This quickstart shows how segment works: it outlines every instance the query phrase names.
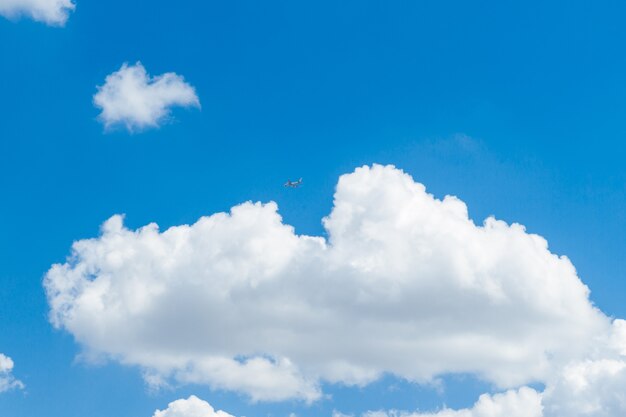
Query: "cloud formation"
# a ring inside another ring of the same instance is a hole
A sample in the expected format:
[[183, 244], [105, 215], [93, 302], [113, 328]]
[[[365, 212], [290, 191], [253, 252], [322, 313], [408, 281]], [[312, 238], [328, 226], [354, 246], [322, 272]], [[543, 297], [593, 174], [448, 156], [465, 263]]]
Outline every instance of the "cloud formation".
[[[143, 367], [148, 382], [156, 384], [172, 381], [208, 384], [214, 388], [242, 392], [255, 400], [316, 399], [321, 396], [320, 382], [365, 385], [387, 372], [410, 381], [425, 382], [445, 373], [472, 373], [504, 390], [534, 382], [553, 383], [569, 364], [615, 356], [624, 334], [614, 331], [617, 326], [590, 303], [588, 288], [580, 281], [569, 259], [550, 253], [546, 240], [516, 224], [510, 225], [491, 217], [478, 226], [469, 219], [466, 205], [451, 195], [440, 200], [427, 193], [424, 186], [393, 166], [364, 166], [339, 178], [332, 212], [323, 221], [329, 238], [297, 235], [278, 215], [276, 204], [244, 203], [227, 212], [199, 219], [195, 224], [172, 227], [162, 233], [154, 223], [134, 231], [125, 228], [122, 216], [114, 216], [103, 224], [100, 237], [75, 242], [67, 263], [54, 265], [44, 278], [53, 326], [69, 331], [90, 355], [101, 355], [125, 364]], [[506, 400], [506, 396], [487, 397], [482, 402]], [[603, 350], [612, 353], [594, 358], [591, 353]]]
[[183, 77], [174, 73], [166, 73], [158, 76], [150, 77], [142, 63], [138, 62], [134, 65], [123, 64], [121, 69], [107, 76], [104, 85], [97, 87], [98, 91], [93, 98], [94, 105], [102, 110], [99, 119], [107, 128], [119, 125], [126, 127], [129, 131], [133, 131], [159, 127], [170, 115], [172, 107], [199, 107], [200, 103], [195, 91], [194, 87], [184, 81]]
[[0, 393], [8, 391], [12, 389], [19, 388], [23, 388], [22, 382], [14, 378], [12, 374], [12, 371], [14, 367], [14, 363], [12, 359], [0, 353]]
[[11, 19], [21, 16], [27, 16], [37, 21], [43, 22], [49, 25], [58, 26], [64, 26], [67, 20], [70, 12], [75, 9], [75, 4], [70, 0], [0, 0], [0, 15], [4, 16]]
[[445, 409], [438, 412], [426, 413], [391, 410], [387, 411], [371, 411], [363, 414], [363, 417], [620, 417], [626, 414], [626, 353], [626, 321], [615, 319], [608, 340], [599, 341], [594, 352], [585, 360], [570, 363], [550, 378], [543, 393], [539, 393], [533, 389], [526, 387], [495, 395], [483, 394], [473, 408], [458, 410]]
[[363, 414], [363, 417], [542, 417], [541, 395], [531, 388], [524, 387], [518, 390], [511, 390], [501, 394], [491, 395], [483, 394], [472, 408], [468, 409], [456, 410], [445, 409], [441, 411], [432, 413], [411, 413], [396, 411], [373, 411]]
[[195, 396], [191, 396], [187, 399], [181, 399], [170, 403], [167, 409], [162, 411], [156, 411], [153, 417], [235, 417], [223, 411], [215, 411], [213, 407], [207, 402], [200, 399]]
[[614, 323], [608, 347], [595, 353], [590, 357], [582, 361], [570, 363], [549, 382], [544, 394], [545, 417], [618, 417], [626, 415], [626, 321], [617, 319]]

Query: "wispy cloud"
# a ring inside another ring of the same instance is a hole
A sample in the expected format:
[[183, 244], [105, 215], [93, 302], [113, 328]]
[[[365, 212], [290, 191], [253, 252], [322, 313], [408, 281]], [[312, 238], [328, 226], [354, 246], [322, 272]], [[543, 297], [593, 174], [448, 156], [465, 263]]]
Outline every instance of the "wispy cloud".
[[0, 353], [0, 393], [5, 392], [9, 390], [18, 388], [20, 389], [24, 387], [22, 382], [14, 378], [12, 371], [14, 367], [14, 363], [12, 359]]

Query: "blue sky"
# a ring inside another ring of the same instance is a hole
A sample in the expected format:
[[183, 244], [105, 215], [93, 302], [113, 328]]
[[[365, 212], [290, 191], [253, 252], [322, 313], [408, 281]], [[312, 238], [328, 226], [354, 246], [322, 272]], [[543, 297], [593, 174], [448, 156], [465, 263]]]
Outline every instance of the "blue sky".
[[[0, 394], [0, 416], [32, 416], [149, 417], [172, 401], [194, 395], [235, 416], [331, 416], [333, 410], [356, 415], [372, 410], [430, 410], [472, 407], [480, 394], [504, 392], [492, 381], [473, 374], [443, 375], [438, 386], [414, 383], [386, 372], [374, 382], [354, 387], [322, 382], [323, 398], [309, 404], [297, 399], [254, 402], [237, 390], [212, 389], [210, 384], [173, 382], [169, 388], [148, 388], [140, 365], [113, 359], [96, 362], [77, 359], [84, 347], [70, 330], [55, 329], [47, 318], [51, 308], [41, 281], [53, 264], [64, 262], [74, 241], [98, 237], [100, 225], [114, 214], [125, 213], [125, 225], [132, 230], [156, 221], [163, 230], [223, 211], [247, 201], [276, 202], [284, 221], [299, 234], [326, 236], [321, 220], [331, 212], [337, 179], [363, 165], [392, 164], [410, 175], [438, 199], [453, 194], [465, 202], [476, 225], [491, 215], [545, 237], [551, 252], [568, 257], [591, 292], [590, 300], [609, 318], [626, 318], [626, 241], [626, 174], [623, 161], [626, 157], [626, 68], [624, 15], [626, 6], [618, 2], [526, 2], [515, 5], [494, 1], [338, 2], [152, 2], [149, 6], [129, 1], [78, 2], [63, 28], [25, 17], [0, 18], [0, 352], [15, 361], [13, 375], [25, 385]], [[106, 128], [92, 99], [109, 74], [140, 61], [151, 76], [173, 72], [194, 88], [201, 106], [173, 107], [171, 116], [155, 127], [130, 131], [121, 125]], [[281, 187], [285, 180], [304, 177], [304, 186], [294, 190]]]

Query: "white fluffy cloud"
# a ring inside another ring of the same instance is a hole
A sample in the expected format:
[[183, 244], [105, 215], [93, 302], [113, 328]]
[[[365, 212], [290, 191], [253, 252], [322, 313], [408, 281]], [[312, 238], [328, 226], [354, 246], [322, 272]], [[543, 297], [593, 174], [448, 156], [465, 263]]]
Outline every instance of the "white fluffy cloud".
[[482, 394], [476, 404], [471, 409], [455, 410], [445, 409], [441, 411], [432, 413], [412, 413], [393, 411], [377, 411], [365, 413], [362, 417], [542, 417], [541, 395], [531, 388], [524, 387], [518, 390], [511, 390], [505, 393], [493, 395]]
[[365, 413], [362, 417], [623, 417], [626, 413], [626, 320], [615, 320], [608, 341], [600, 341], [587, 359], [569, 363], [550, 378], [543, 393], [539, 393], [527, 387], [492, 396], [487, 394], [482, 395], [472, 409], [454, 410], [447, 409], [432, 413], [412, 413], [404, 411], [372, 411]]
[[471, 373], [505, 390], [532, 382], [549, 382], [570, 363], [585, 360], [603, 339], [607, 346], [612, 322], [590, 303], [588, 290], [567, 258], [550, 253], [545, 238], [527, 233], [523, 226], [489, 218], [477, 226], [468, 217], [466, 205], [455, 197], [436, 199], [410, 177], [392, 166], [363, 167], [339, 179], [332, 212], [323, 222], [329, 238], [297, 235], [278, 215], [276, 204], [244, 203], [227, 212], [199, 219], [195, 224], [173, 227], [161, 233], [154, 223], [134, 231], [124, 227], [122, 216], [114, 216], [105, 223], [100, 237], [75, 242], [67, 263], [54, 265], [44, 277], [52, 324], [69, 331], [90, 355], [102, 355], [122, 363], [141, 366], [151, 383], [182, 382], [205, 383], [215, 388], [243, 392], [255, 400], [316, 399], [322, 394], [318, 383], [368, 384], [385, 372], [419, 383], [445, 373]]
[[93, 98], [95, 106], [102, 110], [99, 119], [108, 127], [119, 125], [125, 126], [130, 131], [160, 126], [170, 115], [170, 109], [175, 106], [188, 107], [199, 107], [200, 103], [195, 91], [194, 87], [184, 81], [183, 77], [174, 73], [167, 73], [153, 77], [149, 76], [142, 64], [139, 62], [134, 65], [124, 64], [121, 69], [107, 76], [104, 86], [98, 86], [98, 91]]
[[75, 9], [75, 4], [70, 0], [0, 0], [0, 15], [10, 18], [15, 18], [23, 15], [50, 25], [61, 26], [65, 24], [71, 11]]
[[13, 377], [12, 372], [14, 367], [14, 363], [12, 359], [0, 353], [0, 393], [16, 388], [23, 388], [23, 383]]
[[549, 386], [545, 393], [546, 417], [618, 417], [626, 415], [626, 361], [604, 359], [595, 361], [587, 361], [570, 365], [565, 370], [554, 386]]
[[626, 415], [626, 320], [615, 320], [608, 345], [600, 344], [599, 349], [588, 358], [582, 361], [570, 363], [549, 382], [544, 394], [545, 417], [621, 417]]
[[213, 407], [207, 402], [200, 399], [195, 396], [191, 396], [187, 399], [180, 399], [169, 404], [167, 409], [162, 411], [156, 411], [153, 417], [233, 417], [232, 415], [220, 410], [221, 411], [215, 411]]

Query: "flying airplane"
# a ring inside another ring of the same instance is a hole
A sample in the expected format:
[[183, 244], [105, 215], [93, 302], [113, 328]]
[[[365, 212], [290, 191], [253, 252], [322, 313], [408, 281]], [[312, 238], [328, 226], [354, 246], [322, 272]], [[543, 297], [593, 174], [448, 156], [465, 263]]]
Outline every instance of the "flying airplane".
[[284, 187], [294, 188], [298, 188], [302, 183], [302, 178], [298, 179], [300, 180], [294, 181], [288, 180], [284, 185]]

